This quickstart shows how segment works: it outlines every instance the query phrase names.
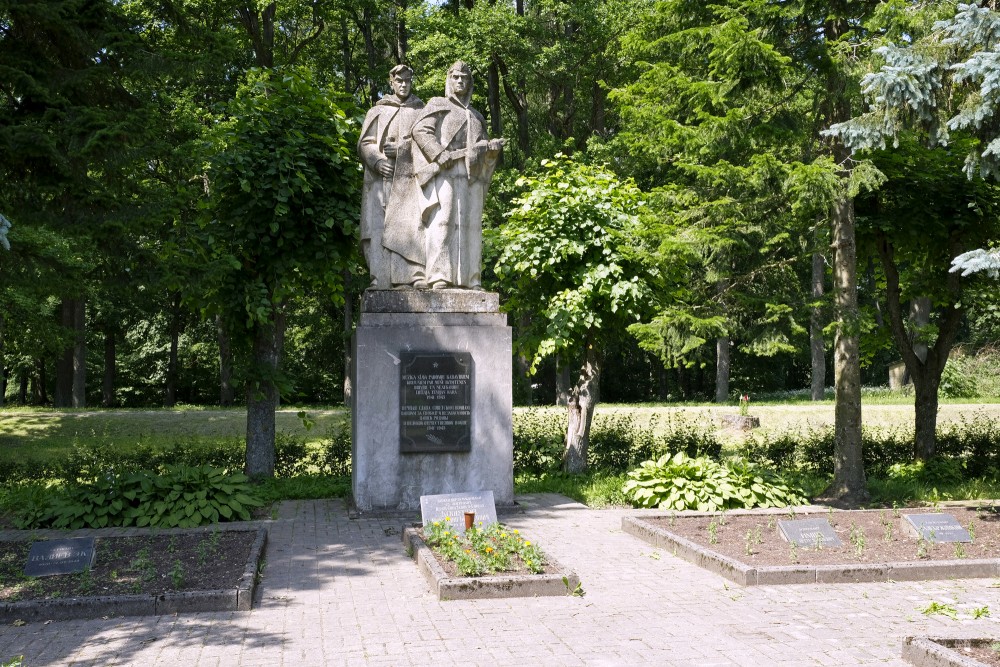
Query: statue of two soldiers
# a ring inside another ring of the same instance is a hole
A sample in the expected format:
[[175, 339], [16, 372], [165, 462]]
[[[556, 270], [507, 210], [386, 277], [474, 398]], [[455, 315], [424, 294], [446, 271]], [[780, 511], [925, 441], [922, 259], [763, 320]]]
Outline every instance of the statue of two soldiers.
[[358, 148], [365, 170], [362, 204], [361, 235], [362, 249], [372, 277], [371, 289], [413, 288], [422, 289], [466, 288], [480, 290], [481, 250], [483, 202], [505, 140], [487, 138], [485, 118], [470, 106], [473, 83], [470, 67], [459, 60], [448, 70], [444, 97], [433, 97], [426, 105], [412, 94], [412, 70], [403, 64], [392, 69], [389, 80], [393, 93], [382, 98], [365, 116]]

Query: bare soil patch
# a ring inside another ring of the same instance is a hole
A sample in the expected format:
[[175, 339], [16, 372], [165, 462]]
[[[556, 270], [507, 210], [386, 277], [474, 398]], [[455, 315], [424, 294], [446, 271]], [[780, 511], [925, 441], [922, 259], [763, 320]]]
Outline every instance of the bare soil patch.
[[120, 537], [96, 537], [95, 542], [96, 559], [92, 569], [81, 573], [27, 578], [23, 572], [32, 541], [0, 541], [0, 601], [9, 602], [116, 595], [157, 595], [168, 592], [235, 589], [244, 573], [251, 549], [257, 537], [257, 530], [222, 530], [213, 532], [166, 534]]
[[953, 649], [964, 656], [978, 661], [990, 667], [1000, 667], [1000, 641], [992, 646], [979, 646], [964, 648], [957, 648]]
[[[771, 514], [719, 514], [712, 516], [689, 516], [642, 518], [647, 522], [706, 548], [746, 564], [756, 566], [820, 565], [941, 561], [961, 559], [990, 559], [1000, 557], [1000, 514], [988, 508], [950, 506], [946, 509], [934, 510], [929, 508], [870, 510], [821, 513]], [[973, 534], [973, 543], [921, 543], [904, 528], [902, 514], [921, 514], [934, 512], [950, 513]], [[794, 547], [781, 536], [777, 524], [780, 519], [827, 518], [843, 545], [839, 547], [806, 548]]]

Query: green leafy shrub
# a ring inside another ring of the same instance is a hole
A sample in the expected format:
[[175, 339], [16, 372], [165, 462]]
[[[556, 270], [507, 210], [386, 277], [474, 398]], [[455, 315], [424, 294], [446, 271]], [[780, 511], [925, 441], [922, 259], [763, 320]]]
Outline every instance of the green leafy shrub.
[[549, 409], [516, 411], [513, 416], [513, 435], [514, 469], [516, 474], [525, 473], [535, 475], [558, 471], [561, 467], [567, 423], [565, 411], [557, 411]]
[[959, 421], [945, 423], [937, 431], [937, 451], [940, 456], [963, 460], [966, 474], [969, 478], [985, 476], [996, 477], [1000, 467], [1000, 425], [982, 412], [976, 412], [970, 418], [962, 417]]
[[955, 355], [948, 360], [942, 373], [939, 389], [939, 396], [943, 398], [974, 398], [979, 395], [979, 391], [976, 373], [974, 371], [974, 362], [970, 363], [970, 358], [960, 355]]
[[250, 520], [252, 508], [263, 504], [245, 476], [209, 466], [166, 466], [161, 473], [142, 471], [118, 475], [110, 474], [86, 481], [68, 484], [58, 492], [45, 495], [17, 516], [14, 523], [20, 528], [97, 528], [113, 526], [164, 527], [192, 527], [221, 521]]
[[713, 511], [736, 508], [781, 507], [805, 503], [806, 499], [799, 490], [790, 488], [778, 475], [745, 461], [735, 461], [727, 465], [719, 463], [707, 457], [692, 458], [683, 452], [677, 452], [673, 456], [665, 455], [654, 461], [644, 461], [638, 469], [629, 472], [623, 490], [635, 506], [661, 509]]
[[886, 474], [888, 478], [904, 482], [912, 481], [935, 486], [947, 486], [961, 483], [964, 476], [962, 461], [952, 458], [935, 457], [927, 461], [918, 461], [910, 463], [896, 463], [889, 467]]
[[[660, 415], [652, 415], [648, 426], [639, 425], [633, 412], [626, 411], [596, 415], [591, 428], [588, 452], [588, 465], [592, 470], [625, 471], [636, 466], [642, 461], [667, 453], [683, 451], [692, 456], [703, 454], [716, 457], [721, 453], [722, 445], [712, 430], [682, 415], [668, 414], [661, 427]], [[514, 415], [514, 468], [516, 474], [554, 474], [561, 469], [566, 430], [566, 412], [547, 409], [518, 411]]]
[[632, 412], [615, 412], [608, 415], [599, 415], [595, 418], [590, 437], [590, 448], [588, 452], [588, 463], [592, 468], [613, 471], [624, 471], [635, 467], [641, 462], [664, 454], [682, 451], [691, 456], [705, 455], [717, 458], [721, 452], [721, 442], [714, 436], [714, 430], [706, 429], [680, 415], [668, 413], [663, 429], [659, 428], [659, 415], [653, 415], [648, 426], [640, 426]]
[[311, 463], [320, 474], [335, 476], [345, 476], [351, 474], [352, 441], [350, 416], [332, 430], [328, 438], [324, 439], [319, 451], [313, 452]]

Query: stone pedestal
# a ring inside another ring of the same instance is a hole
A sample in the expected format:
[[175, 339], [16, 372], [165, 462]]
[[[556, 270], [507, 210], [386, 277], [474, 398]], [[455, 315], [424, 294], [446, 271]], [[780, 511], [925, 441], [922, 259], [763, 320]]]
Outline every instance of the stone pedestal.
[[491, 490], [498, 505], [513, 505], [512, 424], [512, 333], [499, 309], [498, 294], [465, 290], [367, 290], [363, 296], [360, 317], [353, 339], [352, 484], [354, 500], [359, 510], [419, 510], [421, 495]]

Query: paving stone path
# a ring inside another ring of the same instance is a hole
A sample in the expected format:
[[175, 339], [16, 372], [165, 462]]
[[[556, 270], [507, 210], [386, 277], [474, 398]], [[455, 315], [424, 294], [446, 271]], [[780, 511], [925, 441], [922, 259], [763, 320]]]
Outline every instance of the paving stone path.
[[[185, 614], [180, 616], [62, 621], [0, 627], [0, 662], [23, 653], [25, 667], [52, 665], [111, 665], [217, 667], [343, 665], [618, 665], [701, 666], [906, 665], [899, 656], [904, 635], [1000, 636], [1000, 588], [993, 579], [844, 585], [809, 585], [741, 588], [621, 532], [622, 510], [592, 510], [556, 494], [518, 496], [522, 511], [503, 514], [500, 519], [536, 539], [552, 556], [581, 575], [584, 597], [439, 602], [403, 550], [399, 531], [417, 515], [351, 519], [342, 500], [285, 502], [272, 524], [259, 602], [251, 612]], [[958, 619], [920, 613], [932, 601], [955, 605]], [[971, 619], [971, 610], [987, 606], [996, 617]]]

